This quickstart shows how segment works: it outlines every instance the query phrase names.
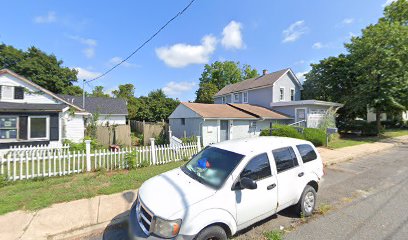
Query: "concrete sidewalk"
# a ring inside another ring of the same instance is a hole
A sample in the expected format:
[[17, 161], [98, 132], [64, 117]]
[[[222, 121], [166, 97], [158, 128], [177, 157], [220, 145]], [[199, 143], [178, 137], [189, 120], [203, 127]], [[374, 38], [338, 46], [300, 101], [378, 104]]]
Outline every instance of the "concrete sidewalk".
[[[0, 238], [4, 240], [13, 239], [69, 239], [75, 237], [77, 240], [82, 235], [86, 235], [94, 231], [100, 230], [111, 224], [116, 224], [126, 219], [130, 208], [136, 197], [136, 190], [132, 190], [124, 192], [110, 195], [103, 195], [88, 199], [83, 199], [70, 202], [55, 204], [50, 207], [33, 212], [17, 211], [0, 216]], [[404, 136], [385, 140], [381, 142], [364, 144], [332, 150], [323, 148], [318, 148], [325, 165], [329, 165], [350, 160], [359, 157], [391, 148], [397, 144], [408, 143], [408, 136]]]

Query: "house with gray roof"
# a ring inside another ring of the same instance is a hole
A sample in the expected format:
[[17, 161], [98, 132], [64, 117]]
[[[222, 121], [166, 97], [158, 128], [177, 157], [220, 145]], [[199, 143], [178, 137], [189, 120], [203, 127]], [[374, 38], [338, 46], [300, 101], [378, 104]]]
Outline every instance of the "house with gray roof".
[[249, 137], [254, 136], [258, 136], [263, 129], [271, 128], [275, 123], [284, 124], [290, 124], [307, 127], [317, 128], [327, 116], [327, 112], [331, 108], [335, 110], [343, 105], [338, 103], [310, 100], [302, 100], [301, 96], [302, 84], [290, 68], [286, 68], [269, 74], [265, 69], [261, 76], [249, 79], [233, 84], [227, 85], [214, 95], [214, 104], [188, 103], [181, 103], [169, 117], [169, 121], [172, 134], [176, 137], [188, 137], [197, 135], [202, 136], [203, 145], [206, 145], [226, 140]]
[[9, 148], [11, 146], [47, 145], [60, 144], [64, 139], [79, 142], [83, 140], [87, 122], [94, 117], [96, 113], [100, 113], [99, 124], [104, 125], [107, 123], [112, 124], [126, 124], [127, 109], [126, 102], [120, 99], [114, 99], [86, 98], [84, 106], [82, 103], [82, 98], [55, 94], [48, 90], [34, 83], [28, 79], [13, 72], [7, 69], [0, 69], [0, 150]]

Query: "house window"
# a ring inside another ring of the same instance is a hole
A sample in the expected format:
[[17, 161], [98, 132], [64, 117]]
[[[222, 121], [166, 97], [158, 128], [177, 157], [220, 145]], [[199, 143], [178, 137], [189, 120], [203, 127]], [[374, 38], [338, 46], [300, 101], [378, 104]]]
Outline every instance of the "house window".
[[256, 121], [252, 121], [250, 125], [251, 128], [256, 128], [257, 121], [256, 123]]
[[243, 101], [244, 103], [248, 103], [248, 92], [246, 91], [247, 92], [243, 92]]
[[181, 125], [185, 125], [185, 118], [181, 118]]
[[295, 101], [295, 90], [293, 89], [290, 90], [291, 94], [291, 101]]
[[29, 117], [29, 127], [28, 125], [29, 133], [29, 139], [47, 139], [49, 135], [49, 120], [47, 116], [33, 116]]
[[0, 99], [8, 100], [17, 99], [24, 99], [24, 88], [22, 87], [6, 86], [2, 85], [4, 86], [0, 86]]
[[3, 139], [17, 139], [17, 131], [18, 133], [17, 124], [18, 119], [17, 117], [9, 116], [7, 117], [0, 117], [0, 140]]
[[279, 99], [280, 101], [284, 101], [284, 94], [285, 90], [282, 86], [280, 89], [280, 95]]
[[234, 95], [234, 102], [239, 102], [239, 95], [240, 94], [236, 93]]
[[222, 98], [222, 103], [225, 104], [226, 102], [226, 97], [224, 95]]
[[14, 99], [14, 87], [10, 86], [1, 86], [1, 99], [9, 100]]

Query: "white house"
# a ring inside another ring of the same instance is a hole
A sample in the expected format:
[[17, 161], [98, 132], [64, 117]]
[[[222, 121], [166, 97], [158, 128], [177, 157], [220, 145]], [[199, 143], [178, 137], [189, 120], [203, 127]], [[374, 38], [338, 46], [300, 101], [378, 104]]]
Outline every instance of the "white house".
[[294, 124], [306, 127], [317, 128], [326, 116], [329, 109], [336, 109], [343, 106], [342, 104], [330, 102], [313, 100], [301, 100], [301, 95], [302, 85], [291, 69], [288, 68], [271, 73], [264, 70], [263, 75], [225, 86], [214, 97], [214, 104], [181, 103], [169, 117], [169, 123], [175, 137], [188, 137], [196, 135], [202, 136], [204, 146], [205, 145], [218, 142], [225, 140], [259, 135], [260, 131], [267, 128], [270, 128], [272, 123], [290, 124]]
[[[86, 120], [92, 117], [92, 112], [88, 111], [79, 105], [53, 93], [41, 87], [27, 79], [7, 69], [2, 69], [0, 72], [0, 149], [5, 149], [11, 146], [26, 145], [51, 144], [60, 144], [62, 140], [67, 139], [77, 142], [82, 141], [84, 135]], [[123, 123], [122, 115], [126, 114], [122, 110], [120, 115], [115, 115], [119, 106], [123, 109], [124, 104], [127, 116], [126, 104], [123, 100], [115, 99], [110, 104], [105, 106], [106, 102], [98, 101], [103, 104], [98, 106], [103, 109], [112, 109], [104, 113], [111, 113], [115, 116], [112, 121], [115, 123]], [[110, 121], [109, 115], [105, 115], [103, 121]]]

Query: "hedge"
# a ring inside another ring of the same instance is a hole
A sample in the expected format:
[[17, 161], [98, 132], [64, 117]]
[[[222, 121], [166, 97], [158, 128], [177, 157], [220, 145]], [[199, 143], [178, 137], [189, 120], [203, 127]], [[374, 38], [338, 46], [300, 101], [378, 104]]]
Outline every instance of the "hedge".
[[[326, 134], [323, 130], [319, 129], [311, 128], [303, 128], [303, 133], [301, 133], [295, 128], [291, 126], [285, 125], [274, 125], [272, 131], [272, 132], [272, 136], [291, 137], [289, 138], [303, 139], [311, 142], [316, 146], [322, 146], [325, 144], [326, 140]], [[262, 130], [260, 135], [263, 136], [271, 136], [270, 131], [271, 133], [271, 129], [265, 129], [263, 130]]]

